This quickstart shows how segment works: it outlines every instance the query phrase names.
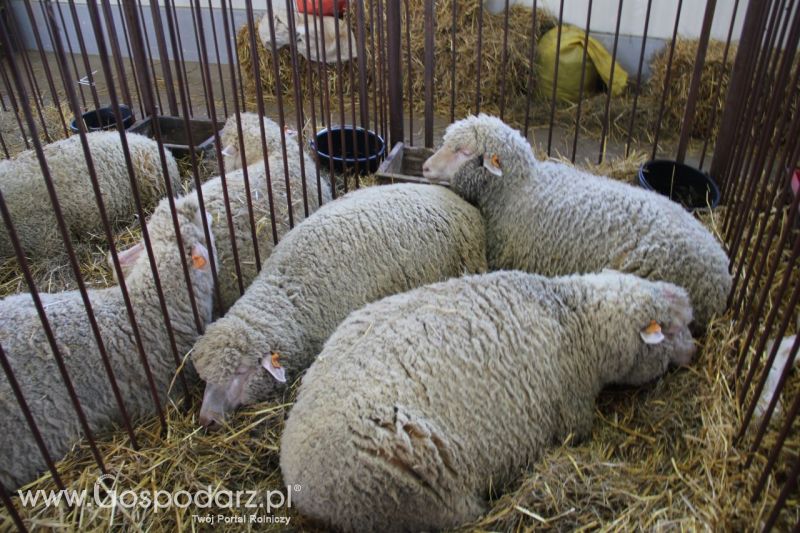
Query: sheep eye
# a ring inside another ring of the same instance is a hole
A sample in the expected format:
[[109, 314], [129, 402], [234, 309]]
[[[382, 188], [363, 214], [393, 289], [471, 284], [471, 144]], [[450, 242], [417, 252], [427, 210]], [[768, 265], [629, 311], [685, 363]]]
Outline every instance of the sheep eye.
[[473, 154], [474, 153], [470, 150], [466, 148], [461, 148], [460, 150], [459, 148], [459, 152], [466, 156], [472, 156]]

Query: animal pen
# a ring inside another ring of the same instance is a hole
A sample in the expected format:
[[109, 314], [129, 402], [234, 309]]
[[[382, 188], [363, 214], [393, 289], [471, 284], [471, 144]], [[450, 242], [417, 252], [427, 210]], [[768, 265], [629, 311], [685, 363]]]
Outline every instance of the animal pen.
[[[124, 0], [49, 1], [13, 0], [3, 3], [0, 146], [6, 159], [34, 150], [49, 197], [30, 201], [54, 212], [68, 261], [58, 268], [28, 258], [2, 194], [0, 211], [16, 255], [0, 265], [0, 294], [30, 293], [85, 437], [64, 458], [50, 454], [28, 405], [34, 398], [19, 385], [18, 372], [0, 346], [0, 362], [14, 397], [0, 398], [3, 410], [23, 415], [49, 468], [26, 487], [1, 486], [0, 529], [166, 529], [198, 527], [195, 516], [209, 510], [186, 507], [52, 505], [21, 499], [24, 490], [93, 490], [103, 474], [104, 490], [137, 491], [255, 490], [262, 494], [282, 488], [277, 456], [282, 425], [292, 403], [294, 389], [280, 402], [252, 406], [239, 413], [226, 433], [207, 433], [196, 424], [200, 393], [186, 367], [187, 354], [173, 348], [176, 400], [163, 402], [149, 378], [155, 417], [124, 419], [116, 431], [93, 434], [87, 425], [40, 293], [79, 290], [100, 354], [107, 358], [88, 292], [119, 283], [145, 374], [151, 373], [119, 255], [142, 238], [159, 291], [159, 309], [165, 314], [170, 296], [161, 291], [157, 263], [143, 223], [150, 213], [141, 201], [127, 147], [123, 141], [136, 213], [125, 225], [106, 216], [86, 127], [106, 107], [105, 122], [125, 139], [125, 106], [159, 144], [159, 164], [167, 177], [167, 145], [180, 144], [181, 191], [164, 179], [168, 197], [180, 195], [219, 174], [226, 183], [219, 127], [231, 116], [239, 124], [244, 111], [273, 118], [282, 129], [280, 157], [305, 151], [357, 155], [370, 130], [383, 138], [395, 158], [434, 146], [446, 125], [470, 113], [495, 114], [527, 135], [538, 155], [560, 159], [621, 180], [635, 182], [638, 167], [647, 160], [669, 158], [704, 169], [720, 186], [720, 206], [694, 212], [725, 245], [734, 279], [727, 312], [713, 321], [702, 340], [696, 363], [648, 387], [608, 390], [599, 399], [591, 441], [561, 444], [532, 465], [515, 487], [491, 496], [491, 511], [464, 530], [695, 528], [769, 531], [800, 528], [797, 485], [800, 468], [800, 377], [793, 370], [800, 342], [780, 343], [800, 329], [798, 258], [800, 254], [800, 171], [800, 62], [800, 11], [795, 0], [733, 1], [733, 17], [720, 21], [717, 0], [706, 0], [703, 12], [692, 12], [683, 0], [672, 0], [671, 36], [653, 57], [647, 47], [653, 1], [647, 0], [631, 71], [621, 92], [612, 90], [621, 46], [620, 23], [629, 1], [587, 2], [578, 99], [565, 102], [558, 94], [562, 23], [573, 2], [562, 0], [549, 12], [534, 0], [532, 9], [506, 1], [497, 14], [478, 0], [347, 0], [330, 27], [317, 14], [296, 12], [293, 0], [234, 4], [233, 0], [156, 1]], [[42, 146], [69, 136], [79, 136], [103, 229], [88, 248], [73, 245]], [[290, 227], [310, 203], [305, 183], [320, 182], [320, 166], [327, 164], [334, 198], [358, 187], [379, 186], [374, 171], [335, 172], [335, 157], [318, 158], [316, 168], [301, 167], [303, 188], [287, 188], [286, 199], [269, 196], [269, 202], [287, 201]], [[604, 90], [584, 90], [592, 17], [613, 4], [617, 23], [607, 40], [611, 66]], [[557, 43], [550, 90], [540, 90], [539, 38], [552, 29]], [[255, 221], [250, 197], [246, 198], [253, 229], [279, 241], [274, 216]], [[679, 37], [681, 19], [703, 18], [699, 37], [689, 40]], [[317, 131], [347, 125], [362, 128], [320, 142]], [[237, 277], [241, 277], [235, 237], [229, 208], [226, 215]], [[289, 36], [312, 32], [320, 38], [275, 42], [283, 28]], [[283, 179], [282, 169], [266, 164], [267, 182]], [[725, 41], [710, 39], [714, 23], [727, 28]], [[179, 274], [192, 294], [189, 267], [185, 259]], [[296, 528], [314, 527], [286, 508]], [[262, 126], [260, 147], [268, 163], [267, 144]], [[104, 365], [114, 388], [114, 370], [106, 358]], [[264, 259], [255, 249], [256, 270]], [[231, 528], [259, 527], [233, 522]]]

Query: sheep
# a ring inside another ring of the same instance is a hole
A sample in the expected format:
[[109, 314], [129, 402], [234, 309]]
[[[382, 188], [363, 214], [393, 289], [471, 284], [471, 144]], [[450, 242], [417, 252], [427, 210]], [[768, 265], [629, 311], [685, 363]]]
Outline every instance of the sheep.
[[[264, 155], [263, 146], [258, 113], [240, 113], [245, 160], [248, 165], [263, 161]], [[239, 126], [235, 115], [230, 115], [220, 133], [220, 140], [223, 147], [222, 151], [224, 158], [223, 164], [226, 172], [230, 172], [242, 168], [243, 162], [240, 153], [240, 141], [238, 133]], [[263, 118], [267, 152], [267, 156], [282, 154], [281, 127], [267, 116]], [[285, 131], [287, 158], [299, 158], [299, 149], [297, 145], [297, 132], [287, 127]], [[309, 180], [315, 166], [310, 156], [303, 150], [304, 159]], [[271, 165], [270, 170], [275, 171]]]
[[[0, 164], [0, 187], [27, 258], [54, 263], [62, 262], [66, 253], [37, 156], [32, 149]], [[102, 233], [103, 228], [79, 136], [74, 136], [45, 146], [44, 153], [66, 225], [75, 244]], [[111, 224], [115, 226], [130, 221], [135, 211], [129, 175], [119, 134], [115, 132], [93, 132], [86, 135], [103, 200]], [[127, 141], [141, 198], [146, 209], [152, 208], [167, 192], [157, 142], [140, 135], [127, 133]], [[165, 151], [170, 184], [176, 192], [180, 186], [180, 178], [177, 165], [170, 152]], [[0, 231], [0, 261], [15, 256], [7, 231]]]
[[526, 138], [497, 118], [481, 114], [455, 122], [447, 128], [441, 148], [423, 164], [423, 175], [434, 183], [449, 183], [452, 189], [479, 207], [486, 221], [488, 263], [491, 269], [517, 269], [551, 276], [599, 271], [608, 268], [635, 274], [648, 279], [667, 281], [686, 287], [692, 299], [697, 329], [703, 330], [713, 315], [723, 313], [732, 281], [728, 268], [729, 260], [719, 243], [704, 227], [679, 205], [656, 193], [584, 172], [562, 163], [537, 161]]
[[[65, 454], [81, 436], [81, 430], [30, 295], [19, 294], [0, 300], [0, 343], [9, 361], [51, 456], [57, 458]], [[49, 322], [92, 432], [106, 431], [121, 420], [122, 415], [114, 398], [79, 291], [40, 294]], [[128, 415], [134, 419], [152, 414], [154, 406], [119, 286], [89, 291], [90, 300]], [[120, 262], [136, 261], [125, 280], [161, 404], [167, 401], [168, 388], [175, 372], [175, 362], [165, 326], [148, 257], [144, 255], [134, 259], [122, 252]], [[178, 352], [181, 356], [190, 349], [199, 334], [191, 307], [169, 207], [165, 200], [157, 207], [148, 224], [148, 228]], [[46, 467], [7, 380], [3, 378], [0, 382], [0, 479], [5, 487], [20, 486], [36, 478]], [[188, 199], [175, 203], [201, 327], [211, 321], [213, 299], [209, 257], [197, 204]]]
[[[263, 262], [270, 255], [274, 244], [271, 221], [266, 171], [260, 147], [260, 133], [257, 114], [242, 113], [242, 122], [249, 184], [256, 230], [259, 257]], [[201, 188], [206, 212], [212, 216], [220, 267], [218, 274], [220, 295], [219, 308], [223, 313], [241, 296], [234, 260], [223, 190], [222, 177], [218, 176], [204, 183]], [[243, 288], [247, 288], [258, 273], [250, 221], [247, 190], [241, 165], [241, 158], [233, 158], [235, 170], [228, 170], [225, 175]], [[287, 150], [287, 157], [294, 223], [298, 223], [305, 218], [307, 206], [309, 214], [318, 209], [320, 197], [323, 203], [331, 201], [330, 186], [325, 175], [321, 177], [319, 190], [313, 174], [313, 161], [305, 152], [306, 179], [303, 183], [299, 157], [293, 157]], [[264, 123], [268, 133], [269, 164], [277, 235], [279, 239], [289, 230], [288, 207], [283, 157], [280, 148], [280, 130], [274, 122], [265, 117]], [[230, 117], [222, 133], [223, 142], [234, 143], [228, 146], [238, 146], [238, 137], [230, 137], [237, 133], [235, 117]], [[130, 249], [134, 253], [143, 251], [139, 242]], [[198, 196], [195, 190], [188, 196]], [[302, 197], [305, 185], [306, 200]], [[255, 160], [251, 165], [251, 157]]]
[[485, 271], [486, 265], [483, 223], [477, 210], [446, 189], [421, 185], [397, 185], [361, 189], [325, 206], [294, 229], [277, 245], [256, 280], [224, 317], [213, 324], [195, 346], [192, 356], [195, 368], [207, 385], [199, 419], [206, 426], [223, 422], [226, 414], [240, 405], [273, 399], [284, 391], [283, 383], [294, 379], [311, 363], [327, 337], [349, 312], [384, 296], [461, 274]]
[[565, 442], [570, 434], [578, 441], [590, 437], [597, 394], [607, 384], [642, 384], [663, 375], [669, 364], [688, 365], [695, 351], [688, 325], [693, 313], [686, 292], [677, 286], [611, 271], [555, 278], [514, 271], [503, 271], [446, 281], [380, 300], [353, 313], [337, 328], [303, 378], [282, 435], [279, 458], [284, 482], [302, 488], [291, 496], [297, 511], [332, 528], [345, 531], [427, 531], [455, 528], [484, 514], [490, 491], [508, 488], [547, 447]]

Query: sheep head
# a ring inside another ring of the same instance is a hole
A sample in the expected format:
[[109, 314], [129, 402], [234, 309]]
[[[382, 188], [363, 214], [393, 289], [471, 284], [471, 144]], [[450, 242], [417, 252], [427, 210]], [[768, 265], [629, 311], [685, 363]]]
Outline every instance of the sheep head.
[[471, 116], [451, 124], [446, 130], [442, 146], [423, 164], [423, 176], [433, 183], [451, 186], [455, 192], [473, 203], [477, 202], [491, 185], [514, 178], [518, 171], [535, 163], [530, 146], [520, 133], [495, 117], [481, 114], [477, 116]]

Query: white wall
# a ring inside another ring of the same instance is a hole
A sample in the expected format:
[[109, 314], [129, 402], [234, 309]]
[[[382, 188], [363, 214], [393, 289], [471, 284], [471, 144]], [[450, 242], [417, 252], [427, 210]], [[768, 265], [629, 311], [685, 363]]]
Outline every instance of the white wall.
[[[677, 11], [678, 0], [653, 0], [648, 37], [671, 39]], [[620, 29], [622, 35], [642, 36], [648, 0], [624, 0]], [[695, 38], [699, 36], [706, 6], [706, 0], [684, 0], [679, 27], [679, 34], [684, 37]], [[617, 20], [617, 14], [619, 2], [615, 0], [594, 0], [592, 13], [591, 32], [614, 33]], [[733, 13], [735, 0], [717, 0], [714, 22], [712, 29], [712, 39], [726, 40]], [[564, 0], [564, 21], [585, 29], [589, 0]], [[732, 39], [737, 40], [740, 33], [748, 0], [740, 0]], [[556, 17], [559, 11], [561, 0], [538, 0], [536, 5], [549, 9]], [[534, 0], [509, 0], [513, 4], [532, 6]], [[503, 8], [505, 0], [487, 0], [493, 7], [497, 5]]]

